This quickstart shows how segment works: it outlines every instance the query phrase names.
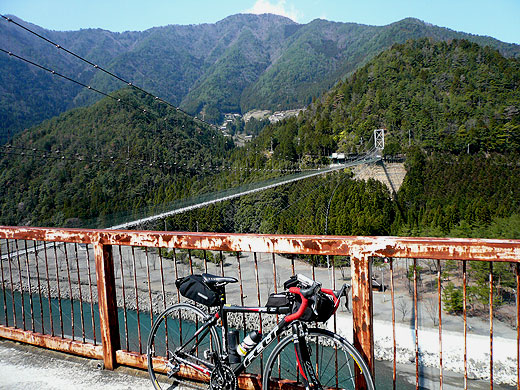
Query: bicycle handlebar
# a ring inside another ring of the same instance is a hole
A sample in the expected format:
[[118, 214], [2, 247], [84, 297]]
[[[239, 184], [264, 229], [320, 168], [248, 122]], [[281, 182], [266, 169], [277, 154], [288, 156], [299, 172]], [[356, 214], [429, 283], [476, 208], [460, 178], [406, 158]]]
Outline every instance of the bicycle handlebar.
[[315, 284], [307, 288], [294, 287], [290, 287], [288, 290], [290, 293], [295, 294], [300, 296], [302, 301], [300, 306], [296, 312], [292, 314], [286, 316], [284, 320], [287, 322], [290, 322], [298, 319], [301, 317], [308, 306], [308, 298], [314, 296], [317, 292], [321, 290], [325, 294], [329, 295], [333, 298], [334, 306], [334, 314], [339, 306], [340, 300], [342, 296], [346, 297], [345, 307], [349, 310], [348, 297], [348, 292], [351, 286], [345, 283], [340, 290], [336, 290], [321, 288], [321, 284]]
[[[300, 295], [302, 301], [300, 306], [297, 312], [294, 313], [286, 316], [284, 319], [285, 322], [290, 322], [298, 319], [302, 316], [308, 305], [308, 300], [299, 287], [290, 287], [288, 291], [294, 294]], [[304, 289], [304, 292], [307, 293], [309, 289]]]

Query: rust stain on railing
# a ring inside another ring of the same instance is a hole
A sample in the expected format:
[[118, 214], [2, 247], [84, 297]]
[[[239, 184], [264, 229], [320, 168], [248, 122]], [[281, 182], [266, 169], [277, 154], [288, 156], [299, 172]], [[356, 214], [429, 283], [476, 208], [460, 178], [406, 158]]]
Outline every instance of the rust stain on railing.
[[103, 360], [103, 346], [96, 346], [89, 344], [76, 341], [29, 331], [25, 331], [20, 329], [9, 327], [0, 326], [0, 337], [9, 339], [23, 343], [69, 353], [90, 358]]
[[[440, 389], [443, 382], [441, 278], [441, 260], [463, 260], [464, 330], [464, 387], [467, 388], [466, 324], [466, 260], [490, 262], [489, 296], [490, 328], [490, 382], [493, 387], [493, 273], [492, 262], [516, 262], [516, 297], [517, 344], [520, 340], [520, 240], [455, 239], [451, 238], [367, 237], [237, 234], [176, 232], [66, 229], [21, 227], [0, 227], [0, 239], [5, 240], [6, 250], [0, 245], [0, 257], [8, 259], [8, 268], [2, 263], [1, 271], [5, 324], [0, 326], [0, 336], [45, 347], [104, 360], [106, 368], [111, 369], [117, 364], [125, 364], [146, 369], [146, 360], [142, 350], [140, 310], [146, 302], [140, 305], [135, 248], [145, 247], [146, 292], [148, 296], [150, 321], [153, 321], [154, 309], [152, 302], [153, 285], [148, 248], [163, 248], [172, 251], [174, 277], [179, 278], [179, 254], [176, 250], [188, 250], [189, 272], [194, 273], [191, 250], [204, 250], [204, 271], [208, 271], [208, 251], [217, 251], [221, 274], [224, 274], [224, 252], [234, 252], [237, 264], [242, 305], [244, 301], [242, 266], [239, 252], [253, 253], [257, 303], [261, 303], [257, 253], [267, 253], [272, 264], [272, 280], [274, 291], [278, 292], [279, 274], [275, 254], [296, 255], [340, 256], [350, 258], [351, 266], [353, 327], [354, 343], [374, 372], [373, 300], [372, 295], [372, 257], [390, 258], [390, 265], [393, 337], [393, 388], [396, 388], [396, 345], [394, 287], [394, 260], [400, 258], [413, 259], [413, 281], [416, 388], [419, 384], [418, 295], [417, 259], [437, 259], [437, 291], [439, 342]], [[72, 279], [80, 285], [88, 275], [88, 294], [83, 296], [79, 287], [80, 308], [86, 299], [90, 299], [93, 340], [88, 340], [85, 333], [86, 324], [80, 309], [81, 341], [75, 339], [74, 308], [71, 303], [71, 339], [65, 338], [60, 281], [68, 280], [69, 298], [73, 298]], [[23, 329], [15, 327], [20, 322], [14, 300], [15, 283], [19, 283], [21, 291], [33, 288], [35, 275], [31, 273], [29, 249], [33, 250], [36, 271], [38, 302], [29, 294], [31, 330], [26, 330], [27, 309], [21, 293], [21, 321]], [[137, 316], [138, 351], [131, 351], [129, 339], [127, 304], [133, 300], [125, 294], [125, 277], [127, 277], [127, 287], [134, 296], [134, 306]], [[94, 250], [101, 345], [96, 345], [96, 325], [94, 321], [93, 292], [89, 252], [89, 247]], [[124, 317], [124, 337], [126, 350], [122, 350], [117, 315], [116, 280], [121, 282]], [[55, 336], [57, 323], [53, 318], [50, 296], [50, 275], [56, 278], [56, 283], [61, 337]], [[81, 277], [78, 250], [78, 244], [86, 244], [87, 275]], [[42, 293], [47, 288], [50, 334], [45, 334]], [[159, 252], [162, 307], [167, 307], [163, 264], [163, 253]], [[59, 277], [58, 245], [63, 245], [66, 278]], [[39, 303], [42, 333], [36, 332], [34, 306]], [[10, 289], [12, 296], [12, 327], [9, 322], [6, 293]], [[124, 270], [122, 247], [130, 247], [128, 269]], [[25, 256], [25, 269], [26, 287], [22, 282], [21, 258]], [[254, 387], [256, 380], [253, 375], [239, 380]], [[41, 283], [40, 265], [45, 260], [45, 283]], [[74, 259], [69, 259], [67, 244], [74, 245]], [[119, 261], [113, 261], [113, 246], [118, 246]], [[47, 249], [54, 250], [54, 265], [47, 254]], [[333, 284], [335, 280], [336, 261], [332, 260]], [[76, 274], [71, 277], [71, 264], [76, 267]], [[116, 278], [115, 267], [120, 267], [120, 278]], [[24, 251], [19, 248], [19, 240], [24, 240]], [[294, 258], [291, 258], [291, 271], [295, 272]], [[520, 347], [516, 347], [517, 362], [520, 356]], [[27, 248], [27, 242], [33, 241], [33, 248]], [[54, 274], [49, 269], [49, 265], [56, 268]], [[516, 373], [520, 383], [520, 368]], [[313, 262], [312, 277], [316, 276]]]
[[518, 261], [520, 254], [520, 240], [463, 239], [447, 238], [415, 238], [399, 237], [321, 236], [241, 234], [180, 232], [128, 231], [85, 229], [64, 229], [21, 227], [0, 228], [0, 238], [78, 243], [87, 244], [118, 245], [211, 250], [215, 251], [281, 253], [317, 255], [344, 255], [351, 256], [357, 254], [365, 256], [454, 260]]

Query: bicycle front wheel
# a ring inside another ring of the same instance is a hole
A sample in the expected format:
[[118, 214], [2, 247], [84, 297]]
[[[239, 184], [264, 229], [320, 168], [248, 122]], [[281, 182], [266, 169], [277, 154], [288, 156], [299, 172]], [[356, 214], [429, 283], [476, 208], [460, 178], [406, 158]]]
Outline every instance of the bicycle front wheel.
[[[373, 380], [366, 364], [356, 349], [342, 337], [332, 332], [321, 329], [309, 329], [306, 339], [312, 367], [323, 389], [358, 389], [362, 386], [356, 387], [356, 383], [362, 383], [367, 390], [374, 390]], [[269, 357], [264, 372], [263, 389], [274, 389], [281, 390], [285, 389], [304, 388], [302, 377], [298, 368], [295, 347], [292, 333], [279, 342]]]
[[214, 351], [220, 356], [221, 349], [217, 331], [214, 326], [207, 326], [197, 337], [193, 338], [198, 329], [205, 323], [208, 315], [194, 305], [183, 303], [178, 303], [169, 308], [157, 317], [150, 332], [147, 347], [147, 355], [148, 371], [155, 390], [169, 389], [173, 383], [191, 380], [202, 382], [202, 386], [195, 387], [207, 387], [210, 377], [191, 367], [196, 366], [209, 369], [213, 367], [212, 360]]

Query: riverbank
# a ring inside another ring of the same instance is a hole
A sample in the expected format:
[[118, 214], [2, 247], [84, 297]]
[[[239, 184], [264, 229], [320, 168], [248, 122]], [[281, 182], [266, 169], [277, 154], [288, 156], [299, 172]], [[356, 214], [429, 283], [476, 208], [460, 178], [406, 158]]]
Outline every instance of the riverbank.
[[[493, 341], [493, 375], [494, 383], [515, 386], [517, 378], [516, 339], [499, 337], [494, 336]], [[468, 379], [475, 380], [490, 380], [490, 365], [489, 361], [490, 343], [489, 337], [469, 333], [467, 337]], [[443, 330], [442, 335], [442, 348], [443, 370], [459, 373], [462, 378], [464, 374], [464, 339], [461, 333]], [[418, 331], [419, 349], [419, 361], [421, 367], [431, 367], [436, 368], [438, 382], [439, 352], [439, 336], [438, 329], [419, 327]], [[396, 336], [397, 362], [408, 365], [415, 362], [415, 332], [413, 327], [396, 323]], [[393, 361], [393, 331], [391, 322], [375, 320], [374, 324], [375, 350], [376, 359], [387, 361]], [[352, 318], [341, 314], [337, 319], [337, 332], [352, 342]], [[329, 320], [328, 326], [332, 331], [333, 323]]]

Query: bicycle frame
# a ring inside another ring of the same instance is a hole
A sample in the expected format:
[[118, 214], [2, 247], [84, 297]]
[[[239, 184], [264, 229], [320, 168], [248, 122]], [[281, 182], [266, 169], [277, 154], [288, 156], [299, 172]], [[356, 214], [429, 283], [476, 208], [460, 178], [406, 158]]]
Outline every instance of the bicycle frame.
[[[284, 318], [267, 334], [263, 336], [262, 340], [253, 348], [249, 351], [240, 364], [233, 370], [236, 376], [241, 373], [251, 364], [253, 360], [263, 352], [276, 338], [280, 336], [289, 325]], [[228, 331], [227, 316], [228, 313], [264, 313], [272, 315], [274, 313], [269, 313], [267, 307], [246, 307], [230, 305], [225, 305], [220, 310], [222, 316], [223, 340], [223, 354], [227, 360], [228, 348], [228, 341], [226, 336]]]
[[[229, 327], [228, 328], [227, 313], [263, 313], [273, 315], [266, 307], [247, 307], [231, 305], [226, 304], [221, 307], [214, 313], [209, 315], [208, 320], [198, 328], [194, 335], [176, 350], [175, 354], [184, 354], [183, 349], [195, 339], [201, 335], [205, 336], [211, 327], [217, 325], [219, 318], [222, 322], [222, 355], [217, 357], [228, 364], [228, 344], [227, 335]], [[251, 350], [247, 354], [239, 365], [232, 370], [237, 376], [245, 370], [252, 362], [259, 355], [278, 337], [288, 328], [290, 323], [282, 319], [268, 334], [264, 336], [260, 342]], [[179, 361], [206, 375], [210, 375], [213, 366], [208, 369], [185, 359], [181, 356], [176, 356]], [[198, 358], [190, 355], [190, 357], [199, 360]]]
[[[284, 317], [269, 333], [265, 335], [259, 343], [249, 351], [240, 364], [233, 369], [234, 374], [237, 376], [243, 372], [253, 361], [257, 357], [277, 338], [291, 325], [294, 337], [297, 356], [298, 366], [307, 382], [307, 378], [305, 372], [311, 373], [312, 370], [307, 370], [305, 366], [308, 357], [306, 345], [301, 347], [300, 344], [305, 344], [304, 334], [305, 324], [297, 319], [299, 316], [293, 313]], [[228, 313], [254, 313], [274, 315], [267, 307], [248, 307], [225, 304], [212, 314], [208, 315], [207, 320], [195, 333], [195, 334], [175, 351], [175, 354], [183, 354], [183, 348], [203, 333], [204, 337], [212, 326], [217, 326], [219, 318], [222, 322], [222, 349], [221, 356], [216, 357], [229, 366], [228, 342], [227, 335], [229, 330], [227, 317]], [[179, 361], [206, 375], [210, 375], [215, 366], [213, 365], [207, 368], [191, 362], [177, 355]], [[335, 311], [338, 307], [341, 296], [346, 296], [345, 292], [350, 287], [345, 284], [337, 293], [329, 289], [322, 289], [322, 291], [334, 297]], [[292, 287], [288, 290], [295, 294], [300, 294], [303, 300], [306, 300], [301, 293], [299, 288]], [[299, 308], [305, 310], [306, 303]], [[317, 382], [315, 378], [310, 378], [313, 383]], [[196, 357], [189, 355], [198, 361], [202, 361]]]

